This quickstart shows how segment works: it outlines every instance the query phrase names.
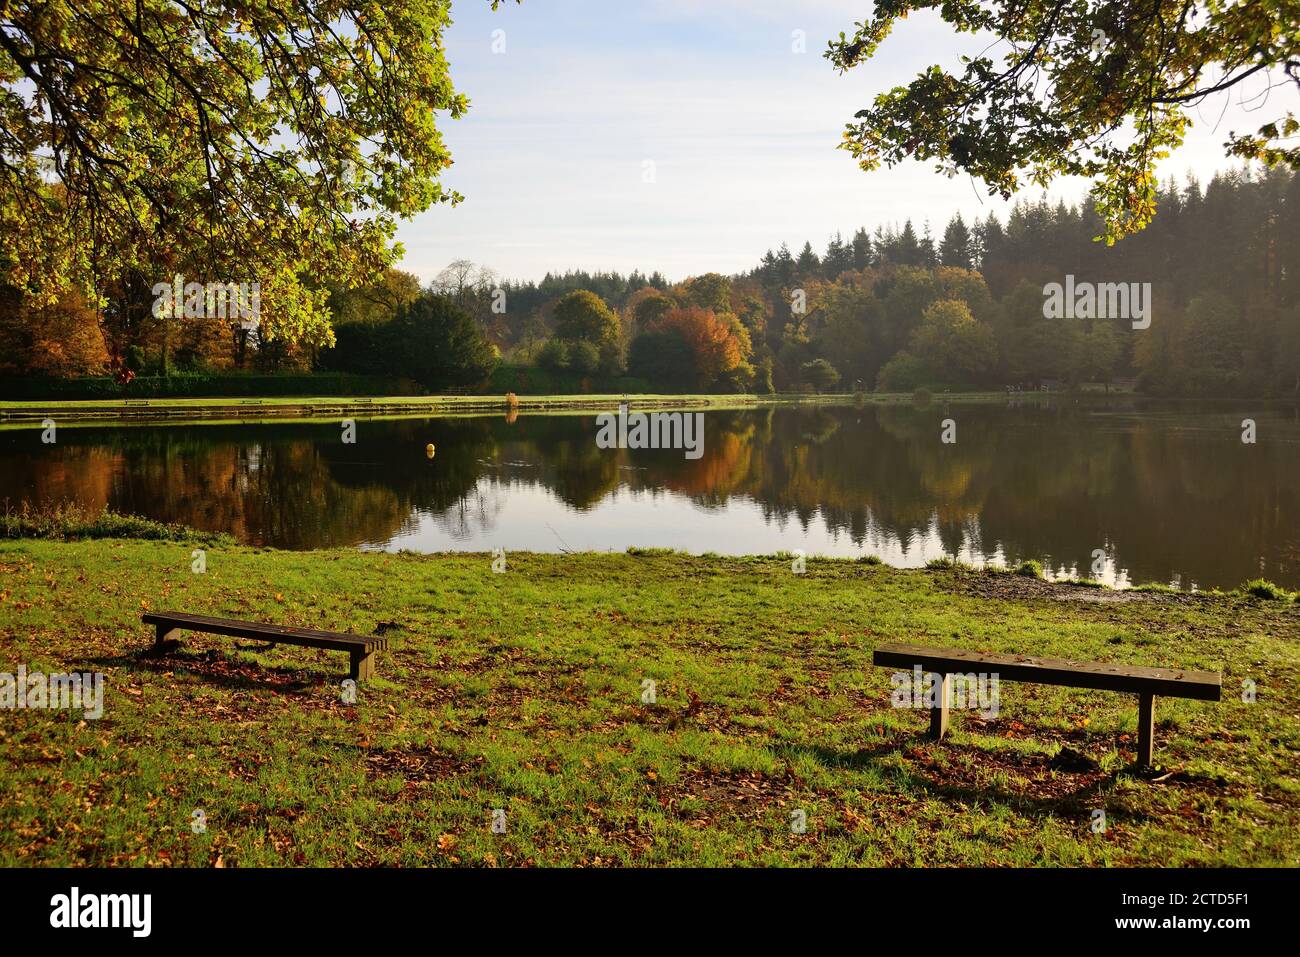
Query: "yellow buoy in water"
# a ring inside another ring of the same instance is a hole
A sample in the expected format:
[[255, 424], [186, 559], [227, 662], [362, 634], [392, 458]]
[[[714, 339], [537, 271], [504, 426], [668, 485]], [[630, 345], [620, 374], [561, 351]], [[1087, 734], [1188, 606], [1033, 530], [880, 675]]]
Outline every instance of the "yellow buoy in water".
[[432, 459], [435, 454], [435, 448], [434, 444], [430, 443], [426, 445], [426, 454], [428, 458]]

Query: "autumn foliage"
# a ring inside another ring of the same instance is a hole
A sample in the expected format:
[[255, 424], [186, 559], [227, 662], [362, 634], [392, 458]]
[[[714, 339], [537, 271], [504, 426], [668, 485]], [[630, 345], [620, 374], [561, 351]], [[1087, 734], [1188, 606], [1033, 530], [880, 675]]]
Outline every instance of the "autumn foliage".
[[739, 367], [743, 358], [741, 343], [728, 320], [718, 315], [712, 310], [699, 307], [671, 309], [650, 323], [648, 332], [678, 337], [687, 347], [693, 363], [693, 369], [698, 385], [707, 388], [728, 372]]
[[11, 288], [0, 294], [0, 371], [41, 376], [70, 376], [103, 373], [109, 359], [96, 311], [88, 306], [80, 293], [70, 290], [51, 305], [36, 305]]

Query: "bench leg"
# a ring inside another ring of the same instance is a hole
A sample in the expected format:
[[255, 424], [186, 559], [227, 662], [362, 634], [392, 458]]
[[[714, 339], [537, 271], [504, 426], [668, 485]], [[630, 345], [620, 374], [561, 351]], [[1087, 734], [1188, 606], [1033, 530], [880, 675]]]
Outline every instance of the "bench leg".
[[937, 699], [936, 706], [931, 708], [929, 736], [932, 740], [939, 741], [943, 739], [948, 731], [949, 719], [949, 705], [951, 686], [951, 676], [945, 673], [941, 675], [936, 674], [935, 690]]
[[1153, 766], [1154, 742], [1154, 695], [1149, 693], [1139, 693], [1139, 710], [1138, 731], [1139, 735], [1138, 764], [1143, 767], [1149, 767]]
[[352, 650], [350, 654], [350, 670], [349, 677], [356, 681], [369, 678], [373, 675], [375, 652], [366, 653], [360, 650]]
[[161, 624], [155, 626], [156, 632], [153, 650], [158, 653], [165, 651], [168, 641], [178, 640], [180, 629]]

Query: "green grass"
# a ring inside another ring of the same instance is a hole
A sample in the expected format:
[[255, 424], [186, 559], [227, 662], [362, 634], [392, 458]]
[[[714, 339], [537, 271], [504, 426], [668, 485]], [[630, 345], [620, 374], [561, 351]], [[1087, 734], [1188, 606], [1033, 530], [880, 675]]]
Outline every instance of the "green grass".
[[[59, 427], [76, 422], [139, 422], [165, 420], [180, 423], [207, 421], [231, 422], [244, 420], [334, 418], [341, 414], [363, 417], [399, 417], [403, 415], [446, 415], [489, 414], [508, 411], [506, 395], [375, 396], [371, 397], [344, 396], [239, 398], [235, 397], [71, 400], [0, 400], [0, 428], [39, 428], [42, 418], [53, 418]], [[807, 395], [803, 394], [753, 395], [731, 394], [614, 394], [518, 394], [516, 411], [561, 414], [568, 410], [578, 414], [598, 410], [614, 410], [620, 401], [629, 401], [640, 411], [680, 408], [726, 410], [785, 405], [847, 405], [855, 403], [852, 394]], [[944, 397], [950, 401], [995, 402], [1003, 398], [999, 393], [963, 393]], [[910, 394], [881, 394], [872, 394], [869, 401], [886, 404], [912, 400]]]
[[1300, 593], [1293, 593], [1265, 579], [1259, 578], [1246, 582], [1241, 589], [1247, 595], [1268, 600], [1288, 601], [1300, 599]]
[[[448, 414], [508, 411], [507, 395], [372, 396], [329, 396], [307, 397], [281, 396], [254, 398], [225, 397], [74, 400], [0, 401], [0, 418], [36, 425], [42, 417], [50, 417], [60, 424], [81, 419], [127, 419], [188, 417], [199, 419], [217, 416], [228, 419], [347, 414], [360, 416], [399, 415], [403, 413]], [[570, 395], [517, 395], [517, 412], [614, 409], [620, 401], [630, 401], [639, 409], [692, 407], [726, 409], [752, 407], [759, 398], [732, 394], [719, 395], [635, 394], [578, 394]], [[760, 397], [766, 403], [797, 401], [803, 397]]]
[[[206, 575], [191, 572], [193, 542], [22, 539], [0, 542], [0, 670], [104, 671], [105, 715], [97, 721], [57, 711], [0, 711], [0, 865], [670, 865], [1299, 865], [1300, 606], [1233, 595], [1210, 597], [1080, 589], [1005, 574], [938, 575], [852, 561], [809, 559], [803, 575], [778, 558], [705, 558], [648, 550], [629, 554], [509, 555], [506, 573], [493, 574], [491, 555], [426, 556], [335, 551], [294, 553], [231, 545], [206, 549]], [[945, 743], [927, 742], [925, 713], [890, 708], [890, 670], [870, 666], [873, 646], [890, 641], [1224, 671], [1223, 702], [1157, 701], [1159, 773], [1129, 773], [1138, 717], [1132, 695], [1005, 683], [996, 719], [960, 711]], [[186, 634], [181, 650], [163, 659], [142, 655], [153, 637], [138, 616], [164, 607], [369, 634], [384, 622], [391, 646], [351, 707], [340, 700], [343, 654]], [[1063, 745], [1094, 758], [1096, 770], [1066, 770], [1051, 761]], [[1091, 833], [1092, 809], [1106, 810], [1106, 833]], [[506, 811], [506, 834], [491, 832], [493, 809]], [[1257, 683], [1257, 702], [1240, 701], [1243, 679]], [[806, 812], [807, 833], [791, 833], [793, 811]], [[205, 812], [207, 831], [192, 833], [192, 813]], [[655, 704], [642, 703], [646, 680], [655, 681]]]
[[[107, 409], [151, 407], [168, 408], [200, 408], [213, 407], [325, 405], [331, 407], [341, 405], [366, 406], [375, 404], [421, 406], [436, 404], [450, 408], [478, 405], [491, 402], [504, 407], [506, 402], [505, 394], [497, 395], [447, 395], [413, 396], [402, 395], [365, 397], [349, 396], [328, 396], [306, 397], [280, 396], [257, 398], [225, 397], [180, 397], [135, 399], [61, 400], [54, 401], [30, 400], [0, 402], [0, 409], [69, 409], [74, 408]], [[748, 397], [706, 394], [692, 395], [663, 394], [609, 395], [578, 394], [562, 395], [518, 395], [519, 403], [532, 402], [563, 404], [616, 401], [625, 397], [639, 403], [659, 399], [707, 404], [728, 404]]]
[[5, 508], [0, 517], [0, 538], [41, 538], [71, 540], [82, 539], [123, 538], [166, 541], [190, 541], [200, 544], [234, 545], [234, 539], [225, 534], [197, 531], [184, 525], [163, 523], [139, 516], [121, 514], [106, 509], [94, 513], [74, 502], [36, 508], [25, 502], [17, 509]]

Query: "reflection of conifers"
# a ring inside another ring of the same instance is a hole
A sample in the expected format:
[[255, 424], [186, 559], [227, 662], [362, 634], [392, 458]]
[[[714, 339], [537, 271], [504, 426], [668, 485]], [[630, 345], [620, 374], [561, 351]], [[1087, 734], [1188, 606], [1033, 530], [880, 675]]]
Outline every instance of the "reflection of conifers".
[[[998, 408], [962, 407], [960, 441], [953, 446], [940, 443], [940, 420], [949, 415], [937, 407], [888, 406], [861, 410], [786, 410], [776, 419], [775, 434], [764, 446], [764, 460], [750, 493], [767, 507], [770, 514], [783, 518], [791, 514], [809, 522], [818, 508], [828, 527], [847, 531], [861, 543], [871, 530], [906, 543], [928, 532], [937, 519], [939, 536], [946, 549], [955, 550], [963, 544], [994, 550], [1004, 535], [991, 535], [983, 512], [1016, 470], [1017, 455], [1035, 455], [1032, 449], [1012, 447], [1018, 440], [997, 426], [1006, 424], [1006, 413]], [[1018, 509], [1028, 519], [1027, 509]]]
[[[360, 422], [357, 445], [342, 445], [330, 430], [313, 446], [328, 468], [330, 482], [347, 495], [337, 503], [344, 508], [378, 507], [378, 513], [361, 524], [366, 529], [364, 538], [353, 535], [350, 544], [362, 541], [382, 543], [414, 522], [416, 512], [440, 514], [462, 507], [482, 476], [481, 460], [492, 458], [494, 446], [492, 431], [500, 421], [485, 419], [443, 419]], [[430, 443], [437, 449], [435, 458], [429, 460], [424, 451]], [[337, 531], [348, 528], [346, 520]]]
[[1163, 556], [1173, 553], [1185, 556], [1184, 568], [1194, 576], [1199, 572], [1209, 581], [1217, 567], [1256, 568], [1261, 547], [1266, 552], [1266, 565], [1258, 570], [1265, 577], [1294, 578], [1300, 566], [1300, 556], [1287, 557], [1287, 543], [1300, 528], [1300, 444], [1284, 441], [1245, 446], [1240, 443], [1238, 425], [1241, 417], [1223, 414], [1221, 429], [1200, 429], [1196, 435], [1172, 433], [1168, 426], [1134, 418], [1125, 434], [1127, 454], [1126, 495], [1116, 497], [1121, 511], [1115, 522], [1120, 526], [1143, 526], [1152, 514], [1170, 516], [1162, 525], [1160, 538], [1136, 537], [1127, 544], [1125, 555], [1140, 581], [1163, 577]]
[[531, 467], [498, 472], [502, 479], [547, 487], [561, 500], [574, 508], [586, 509], [600, 501], [619, 484], [621, 453], [616, 450], [601, 450], [595, 444], [591, 417], [583, 416], [522, 417], [507, 433], [501, 426], [495, 434], [502, 435], [498, 459], [503, 462], [527, 462]]

